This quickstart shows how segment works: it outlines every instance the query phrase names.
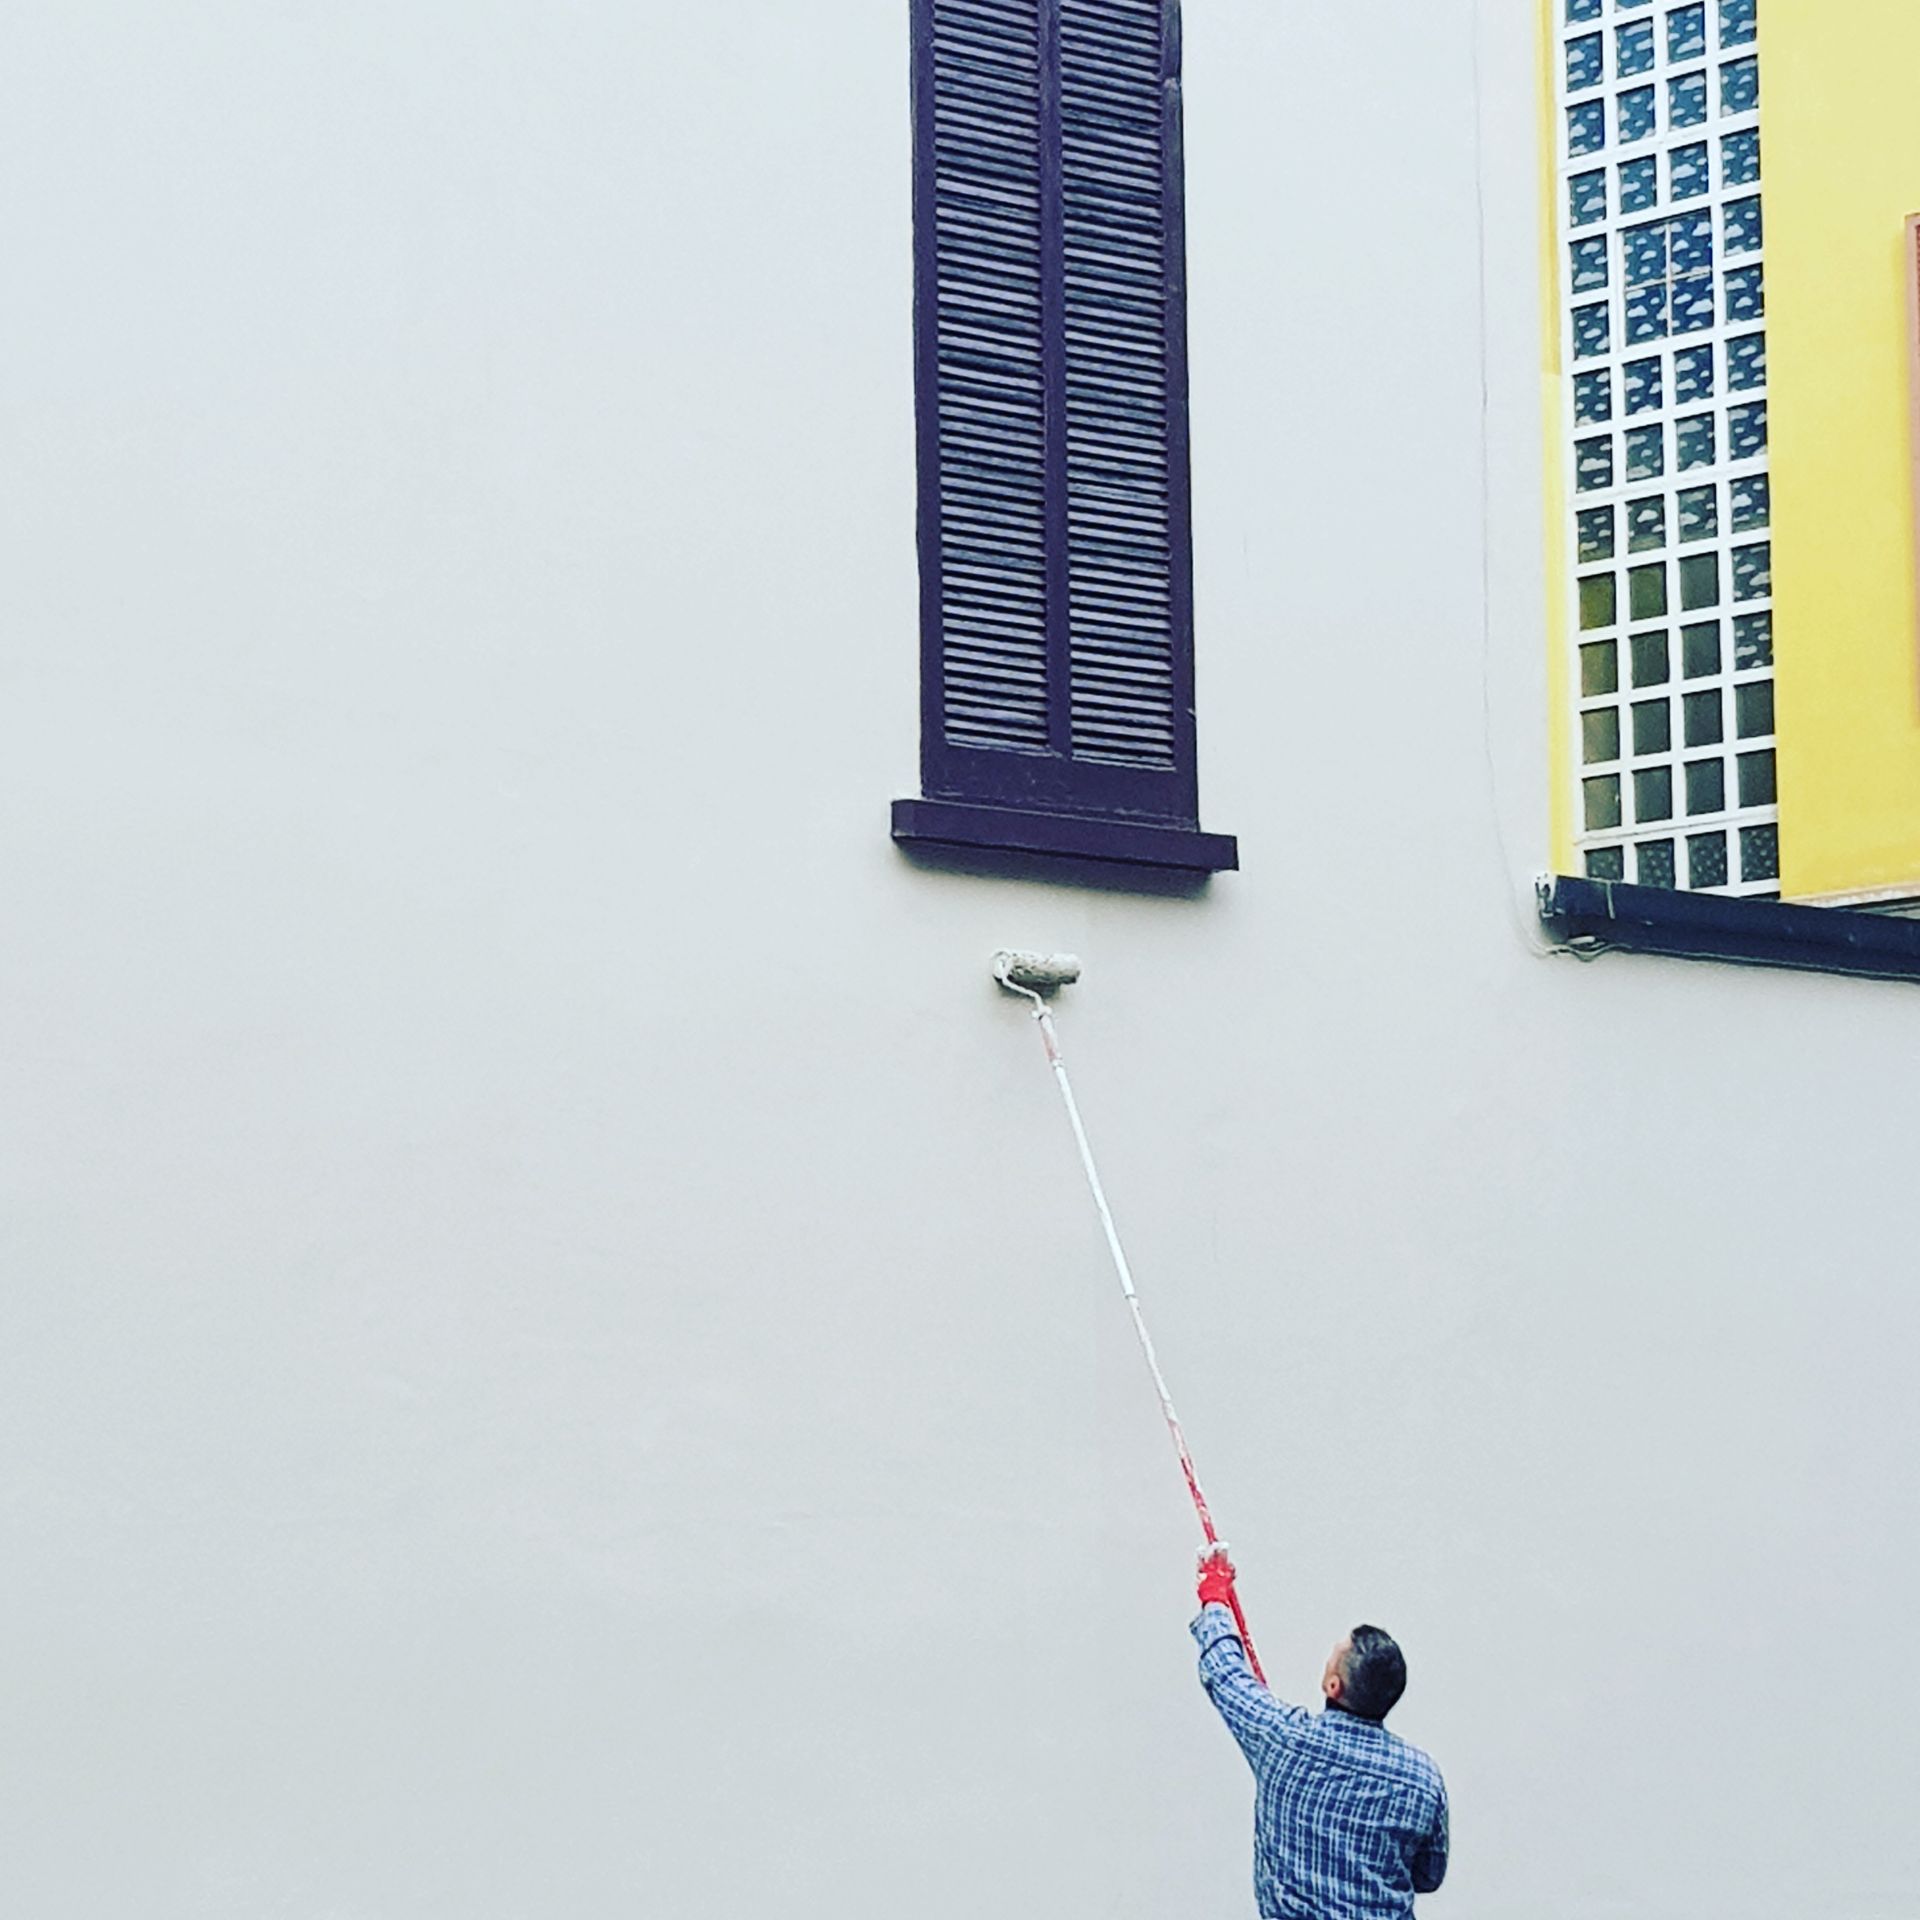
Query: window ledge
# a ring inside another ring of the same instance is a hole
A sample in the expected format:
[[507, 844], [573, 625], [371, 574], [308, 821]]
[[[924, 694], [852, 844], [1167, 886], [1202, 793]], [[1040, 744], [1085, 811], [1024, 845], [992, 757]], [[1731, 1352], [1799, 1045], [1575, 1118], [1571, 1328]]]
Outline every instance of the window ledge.
[[1540, 915], [1545, 926], [1575, 952], [1594, 955], [1614, 949], [1751, 965], [1880, 978], [1920, 980], [1920, 922], [1889, 914], [1664, 890], [1620, 883], [1553, 876], [1539, 881]]
[[934, 845], [1064, 857], [1202, 875], [1239, 868], [1236, 837], [1144, 822], [1075, 816], [936, 799], [902, 798], [892, 804], [892, 839], [904, 845]]

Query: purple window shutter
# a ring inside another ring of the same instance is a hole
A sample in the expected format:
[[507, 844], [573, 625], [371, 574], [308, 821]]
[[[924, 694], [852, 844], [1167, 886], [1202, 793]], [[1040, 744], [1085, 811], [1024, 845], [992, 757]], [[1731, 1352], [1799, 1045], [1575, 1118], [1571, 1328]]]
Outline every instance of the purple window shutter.
[[914, 0], [916, 321], [923, 652], [922, 781], [926, 796], [1051, 813], [1196, 826], [1178, 0]]

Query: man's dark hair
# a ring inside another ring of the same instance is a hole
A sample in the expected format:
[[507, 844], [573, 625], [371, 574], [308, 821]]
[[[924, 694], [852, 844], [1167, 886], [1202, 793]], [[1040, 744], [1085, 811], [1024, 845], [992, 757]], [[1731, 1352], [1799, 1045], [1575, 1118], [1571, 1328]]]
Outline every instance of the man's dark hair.
[[1351, 1630], [1351, 1649], [1345, 1661], [1340, 1705], [1358, 1717], [1377, 1722], [1382, 1721], [1404, 1693], [1407, 1677], [1404, 1656], [1391, 1635], [1376, 1626], [1361, 1625]]

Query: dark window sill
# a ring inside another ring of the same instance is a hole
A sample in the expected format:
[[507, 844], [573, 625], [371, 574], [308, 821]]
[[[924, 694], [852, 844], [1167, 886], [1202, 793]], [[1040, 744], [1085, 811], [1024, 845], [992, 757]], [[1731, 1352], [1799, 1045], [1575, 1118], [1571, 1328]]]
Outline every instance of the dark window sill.
[[902, 798], [892, 804], [892, 838], [903, 845], [976, 849], [1084, 860], [1191, 875], [1203, 875], [1239, 868], [1235, 837], [1149, 823], [1073, 816], [924, 798]]
[[1539, 883], [1540, 914], [1547, 929], [1577, 952], [1598, 953], [1616, 949], [1678, 957], [1879, 978], [1920, 980], [1920, 921], [1880, 913], [1664, 890], [1613, 882], [1549, 876]]

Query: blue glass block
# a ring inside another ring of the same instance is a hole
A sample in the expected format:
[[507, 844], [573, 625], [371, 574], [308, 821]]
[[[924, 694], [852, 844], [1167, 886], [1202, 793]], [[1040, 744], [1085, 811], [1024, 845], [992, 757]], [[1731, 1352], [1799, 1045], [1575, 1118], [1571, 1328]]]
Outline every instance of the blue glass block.
[[1771, 592], [1770, 543], [1762, 543], [1733, 549], [1732, 557], [1733, 600], [1740, 602], [1766, 597]]
[[1779, 828], [1773, 824], [1740, 829], [1742, 881], [1750, 882], [1778, 879], [1779, 874]]
[[1668, 58], [1676, 63], [1705, 55], [1706, 49], [1706, 10], [1702, 3], [1671, 10], [1667, 16]]
[[1755, 110], [1759, 101], [1759, 72], [1757, 58], [1750, 57], [1725, 63], [1721, 67], [1721, 103], [1723, 113], [1730, 115]]
[[1668, 290], [1663, 282], [1631, 288], [1625, 296], [1624, 309], [1625, 338], [1628, 344], [1635, 345], [1666, 337]]
[[1666, 502], [1663, 494], [1629, 502], [1627, 510], [1629, 550], [1637, 552], [1662, 548], [1666, 543]]
[[1659, 204], [1658, 159], [1647, 157], [1622, 163], [1618, 169], [1620, 210], [1623, 215], [1652, 210]]
[[1672, 272], [1677, 276], [1710, 270], [1715, 259], [1712, 215], [1703, 211], [1676, 217], [1670, 224]]
[[1573, 343], [1575, 360], [1582, 360], [1602, 356], [1610, 350], [1611, 340], [1610, 318], [1605, 302], [1574, 309], [1573, 315]]
[[1763, 240], [1762, 204], [1758, 196], [1727, 203], [1724, 209], [1725, 249], [1731, 255], [1759, 251]]
[[1616, 543], [1615, 512], [1610, 506], [1581, 512], [1576, 516], [1578, 559], [1582, 564], [1614, 558]]
[[1605, 105], [1600, 100], [1568, 108], [1568, 152], [1572, 157], [1599, 151], [1606, 143]]
[[1659, 478], [1664, 470], [1664, 429], [1658, 425], [1631, 430], [1625, 435], [1626, 477], [1630, 482]]
[[1625, 848], [1616, 846], [1589, 850], [1584, 855], [1586, 876], [1591, 879], [1625, 882]]
[[1677, 495], [1679, 538], [1682, 545], [1716, 537], [1718, 531], [1717, 488], [1710, 486], [1684, 489]]
[[1613, 447], [1610, 437], [1603, 436], [1576, 441], [1576, 487], [1581, 492], [1601, 490], [1611, 486], [1613, 477]]
[[1709, 117], [1707, 75], [1701, 70], [1672, 79], [1669, 83], [1669, 116], [1671, 126], [1677, 129], [1703, 124]]
[[1712, 274], [1698, 274], [1674, 281], [1672, 289], [1672, 330], [1676, 335], [1710, 329], [1715, 323], [1715, 301]]
[[1696, 891], [1727, 885], [1729, 875], [1727, 841], [1724, 832], [1690, 835], [1687, 841], [1688, 863], [1688, 886]]
[[1612, 416], [1611, 375], [1606, 370], [1577, 374], [1574, 379], [1574, 415], [1577, 424], [1596, 424], [1608, 422]]
[[1767, 372], [1766, 337], [1763, 332], [1730, 339], [1727, 343], [1728, 385], [1732, 390], [1746, 390], [1766, 384]]
[[1709, 147], [1703, 142], [1691, 144], [1675, 149], [1669, 156], [1671, 195], [1676, 202], [1700, 196], [1711, 190]]
[[1712, 397], [1715, 391], [1713, 350], [1711, 345], [1677, 351], [1674, 356], [1674, 398], [1677, 405]]
[[1759, 320], [1764, 314], [1764, 270], [1759, 264], [1727, 272], [1725, 279], [1728, 324]]
[[1728, 408], [1729, 459], [1737, 461], [1759, 457], [1767, 451], [1768, 435], [1767, 404], [1763, 401]]
[[1655, 92], [1651, 86], [1629, 89], [1619, 94], [1616, 101], [1618, 137], [1622, 144], [1628, 144], [1651, 137], [1657, 130]]
[[1724, 136], [1721, 143], [1723, 184], [1730, 188], [1759, 182], [1761, 170], [1761, 150], [1759, 129], [1754, 128]]
[[1573, 242], [1570, 249], [1572, 290], [1577, 293], [1603, 289], [1608, 285], [1608, 249], [1604, 236], [1598, 236], [1590, 239]]
[[1567, 88], [1571, 92], [1582, 91], [1602, 84], [1605, 78], [1604, 38], [1598, 33], [1578, 37], [1568, 42], [1566, 49]]
[[1624, 369], [1625, 410], [1631, 415], [1658, 409], [1663, 403], [1663, 366], [1658, 356], [1629, 362]]
[[1606, 175], [1603, 169], [1573, 176], [1569, 182], [1569, 208], [1571, 226], [1578, 228], [1604, 220], [1607, 213]]
[[1629, 288], [1664, 281], [1668, 274], [1668, 226], [1666, 222], [1654, 222], [1624, 230], [1621, 235], [1623, 278]]
[[1715, 420], [1712, 412], [1678, 420], [1675, 424], [1676, 469], [1684, 472], [1714, 465], [1716, 455], [1716, 437]]
[[1752, 42], [1756, 36], [1756, 22], [1757, 0], [1720, 0], [1720, 39], [1723, 48]]
[[1770, 482], [1765, 472], [1734, 479], [1729, 486], [1731, 528], [1737, 534], [1766, 528], [1770, 520]]
[[1616, 29], [1615, 59], [1617, 76], [1623, 78], [1647, 72], [1654, 67], [1656, 56], [1654, 27], [1651, 20], [1634, 22]]
[[[1669, 890], [1676, 890], [1675, 846], [1672, 840], [1637, 844], [1635, 848], [1636, 862], [1636, 879], [1639, 885]], [[1638, 814], [1639, 818], [1657, 817], [1662, 818], [1670, 817], [1670, 808], [1668, 814]]]
[[1762, 612], [1737, 616], [1734, 621], [1734, 663], [1736, 672], [1757, 670], [1773, 665], [1773, 655], [1771, 613]]
[[1568, 23], [1575, 24], [1600, 18], [1602, 10], [1603, 0], [1566, 0], [1565, 17]]

